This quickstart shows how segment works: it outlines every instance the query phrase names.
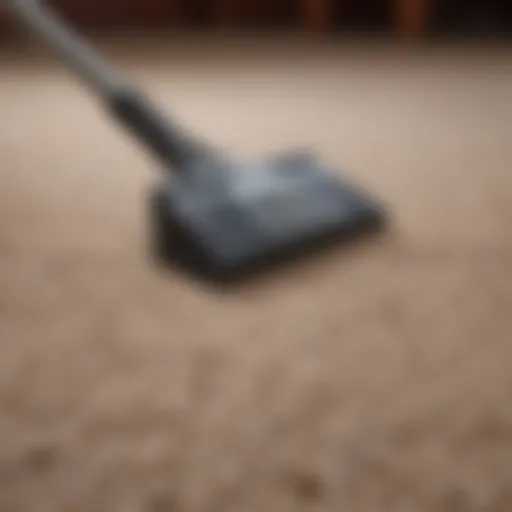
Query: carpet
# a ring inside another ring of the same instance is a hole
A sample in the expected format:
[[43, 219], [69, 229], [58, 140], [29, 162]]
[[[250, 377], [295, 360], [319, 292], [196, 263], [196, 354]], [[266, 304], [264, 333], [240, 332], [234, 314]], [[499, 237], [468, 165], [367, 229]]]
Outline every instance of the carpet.
[[152, 160], [109, 122], [69, 74], [36, 46], [8, 45], [1, 49], [0, 114], [0, 508], [1, 512], [336, 511], [473, 511], [504, 512], [512, 507], [512, 149], [512, 49], [501, 43], [449, 42], [407, 46], [379, 39], [310, 39], [291, 36], [214, 35], [100, 37], [98, 42], [119, 67], [192, 128], [240, 157], [290, 147], [315, 147], [330, 165], [383, 201], [393, 218], [387, 235], [315, 255], [226, 293], [216, 292], [152, 264], [147, 255], [147, 196], [159, 173]]

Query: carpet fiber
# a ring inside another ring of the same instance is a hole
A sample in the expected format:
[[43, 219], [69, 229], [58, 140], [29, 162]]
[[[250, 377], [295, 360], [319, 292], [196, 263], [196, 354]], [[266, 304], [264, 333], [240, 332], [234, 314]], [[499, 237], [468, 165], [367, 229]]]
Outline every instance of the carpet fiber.
[[405, 47], [380, 41], [326, 40], [218, 36], [105, 39], [102, 44], [121, 68], [202, 134], [242, 157], [290, 146], [313, 147], [349, 178], [371, 191], [387, 205], [394, 221], [387, 235], [301, 261], [229, 293], [215, 293], [175, 273], [154, 268], [147, 256], [146, 194], [159, 175], [150, 159], [110, 124], [68, 74], [36, 47], [1, 50], [0, 113], [0, 511], [5, 512], [331, 511], [504, 512], [512, 508], [512, 49], [498, 45], [454, 44]]

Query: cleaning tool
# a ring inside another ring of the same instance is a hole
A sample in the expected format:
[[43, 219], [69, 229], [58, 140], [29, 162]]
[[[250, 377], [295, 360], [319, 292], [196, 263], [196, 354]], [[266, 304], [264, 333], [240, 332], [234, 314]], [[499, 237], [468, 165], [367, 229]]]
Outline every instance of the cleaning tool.
[[217, 150], [162, 113], [145, 95], [121, 78], [87, 41], [54, 11], [37, 0], [10, 0], [8, 4], [16, 16], [60, 57], [65, 64], [78, 75], [94, 94], [107, 113], [126, 129], [159, 159], [165, 172], [151, 193], [149, 202], [152, 252], [161, 261], [192, 273], [200, 278], [222, 282], [237, 280], [280, 261], [284, 261], [339, 240], [349, 240], [355, 236], [383, 226], [386, 216], [381, 206], [356, 187], [343, 181], [332, 169], [318, 161], [316, 157], [302, 152], [277, 154], [252, 161], [240, 162]]

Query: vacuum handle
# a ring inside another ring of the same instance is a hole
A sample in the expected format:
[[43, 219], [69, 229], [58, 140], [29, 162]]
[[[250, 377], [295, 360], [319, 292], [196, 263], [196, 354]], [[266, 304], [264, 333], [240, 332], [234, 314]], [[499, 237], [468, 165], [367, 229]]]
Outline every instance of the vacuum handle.
[[51, 9], [41, 4], [39, 0], [8, 0], [8, 4], [16, 16], [21, 21], [44, 42], [51, 47], [70, 68], [74, 71], [98, 94], [104, 97], [108, 97], [116, 92], [123, 84], [121, 79], [101, 56], [80, 35]]
[[66, 22], [51, 9], [43, 5], [37, 0], [9, 0], [9, 4], [15, 15], [57, 53], [63, 61], [83, 79], [95, 93], [99, 95], [107, 106], [107, 110], [131, 132], [135, 135], [167, 165], [171, 164], [179, 171], [184, 171], [211, 150], [184, 133], [182, 129], [168, 120], [140, 93], [126, 84], [99, 53]]
[[214, 152], [211, 148], [188, 135], [182, 128], [177, 126], [168, 119], [151, 104], [148, 99], [137, 90], [127, 87], [118, 89], [107, 98], [107, 108], [113, 115], [127, 129], [146, 145], [152, 152], [167, 164], [172, 164], [175, 169], [184, 174], [191, 171], [197, 166], [197, 162], [212, 157]]

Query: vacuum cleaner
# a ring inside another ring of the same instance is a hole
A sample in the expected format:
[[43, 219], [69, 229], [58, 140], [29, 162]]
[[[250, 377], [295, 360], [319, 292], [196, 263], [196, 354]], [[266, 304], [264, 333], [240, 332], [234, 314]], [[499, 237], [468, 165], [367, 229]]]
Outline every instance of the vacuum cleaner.
[[313, 155], [300, 151], [272, 155], [248, 162], [241, 162], [224, 154], [187, 130], [152, 104], [146, 95], [122, 79], [90, 44], [54, 10], [37, 0], [9, 0], [8, 4], [16, 17], [20, 20], [58, 55], [67, 66], [78, 75], [97, 97], [102, 108], [159, 160], [165, 172], [149, 195], [149, 206], [151, 253], [159, 262], [179, 268], [203, 280], [220, 283], [232, 283], [276, 264], [339, 241], [345, 241], [383, 226], [386, 215], [381, 205], [358, 188], [342, 179], [335, 171], [322, 163]]

